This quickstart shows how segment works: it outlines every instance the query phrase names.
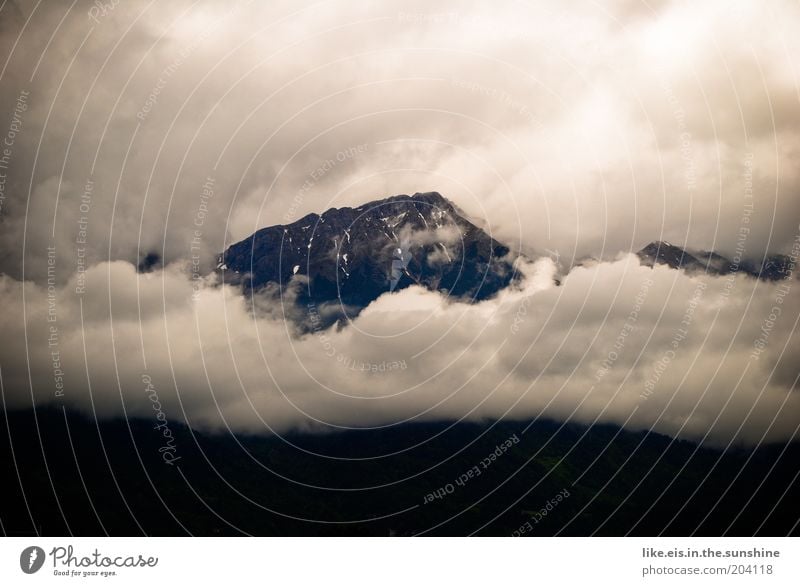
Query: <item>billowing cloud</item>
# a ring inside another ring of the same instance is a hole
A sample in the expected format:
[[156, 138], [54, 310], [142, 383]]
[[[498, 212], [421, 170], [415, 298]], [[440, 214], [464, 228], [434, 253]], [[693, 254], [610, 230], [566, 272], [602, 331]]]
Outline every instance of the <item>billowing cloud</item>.
[[[789, 439], [797, 428], [797, 282], [764, 283], [741, 276], [714, 278], [640, 267], [625, 253], [656, 239], [752, 258], [791, 250], [800, 225], [797, 34], [800, 10], [795, 2], [653, 2], [494, 4], [403, 2], [122, 2], [102, 10], [89, 0], [66, 4], [15, 0], [0, 10], [1, 82], [0, 285], [5, 342], [0, 353], [5, 398], [9, 405], [65, 404], [106, 415], [150, 415], [153, 411], [141, 377], [150, 375], [166, 414], [202, 427], [276, 431], [388, 425], [412, 418], [552, 417], [587, 422], [598, 420], [719, 443]], [[589, 256], [605, 261], [577, 267], [555, 287], [549, 260], [527, 267], [525, 287], [476, 306], [450, 302], [415, 287], [379, 298], [348, 327], [296, 336], [275, 305], [266, 308], [206, 276], [220, 250], [264, 226], [293, 221], [306, 214], [396, 194], [439, 190], [506, 245], [559, 259], [562, 267]], [[150, 252], [157, 270], [139, 275], [134, 266]]]
[[[749, 214], [747, 255], [787, 251], [798, 224], [798, 166], [796, 26], [800, 15], [795, 2], [709, 2], [700, 7], [677, 2], [562, 5], [557, 2], [480, 5], [411, 3], [172, 2], [167, 6], [128, 1], [103, 12], [88, 0], [69, 6], [19, 1], [6, 4], [0, 41], [10, 57], [1, 73], [0, 100], [9, 125], [21, 95], [27, 102], [13, 143], [3, 201], [0, 269], [17, 278], [33, 278], [42, 281], [47, 244], [57, 244], [60, 279], [70, 274], [78, 219], [87, 216], [89, 259], [132, 261], [154, 250], [169, 262], [198, 252], [207, 268], [225, 244], [245, 237], [259, 227], [285, 222], [332, 206], [351, 205], [394, 194], [436, 190], [447, 195], [509, 245], [558, 251], [562, 257], [613, 256], [659, 238], [731, 254], [745, 214]], [[192, 249], [198, 215], [203, 215], [202, 234]], [[203, 201], [203, 186], [211, 182], [214, 197]], [[80, 211], [89, 190], [90, 212]]]
[[[100, 415], [153, 416], [152, 394], [143, 379], [155, 387], [160, 407], [169, 418], [184, 420], [197, 427], [281, 433], [291, 429], [329, 430], [393, 425], [403, 421], [541, 417], [586, 423], [601, 421], [724, 445], [790, 439], [800, 424], [800, 395], [796, 392], [797, 318], [800, 313], [795, 281], [766, 283], [742, 276], [718, 277], [692, 276], [661, 266], [646, 269], [631, 254], [613, 262], [574, 269], [558, 287], [551, 282], [556, 268], [548, 258], [522, 268], [528, 276], [521, 290], [507, 290], [495, 299], [474, 305], [448, 301], [444, 296], [417, 287], [381, 296], [345, 328], [317, 329], [298, 338], [285, 321], [252, 312], [248, 298], [211, 280], [193, 283], [188, 270], [177, 266], [142, 275], [124, 262], [100, 263], [86, 273], [86, 294], [74, 295], [75, 280], [53, 292], [32, 283], [24, 284], [25, 308], [21, 303], [23, 285], [5, 276], [2, 289], [4, 333], [26, 344], [4, 345], [0, 356], [8, 406], [65, 405]], [[27, 387], [28, 372], [32, 377], [32, 396]]]

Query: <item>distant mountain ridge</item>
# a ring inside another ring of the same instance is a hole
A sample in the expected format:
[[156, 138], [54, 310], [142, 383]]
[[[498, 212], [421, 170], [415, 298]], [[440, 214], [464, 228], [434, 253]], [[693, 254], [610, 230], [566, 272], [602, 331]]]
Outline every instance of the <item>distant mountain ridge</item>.
[[791, 259], [787, 256], [778, 254], [767, 256], [760, 265], [749, 260], [743, 260], [738, 264], [715, 252], [703, 251], [690, 251], [665, 241], [656, 241], [647, 245], [636, 253], [643, 265], [652, 267], [656, 264], [661, 264], [676, 269], [681, 269], [691, 272], [703, 272], [714, 275], [728, 275], [734, 273], [741, 273], [764, 280], [771, 281], [782, 280], [791, 277]]

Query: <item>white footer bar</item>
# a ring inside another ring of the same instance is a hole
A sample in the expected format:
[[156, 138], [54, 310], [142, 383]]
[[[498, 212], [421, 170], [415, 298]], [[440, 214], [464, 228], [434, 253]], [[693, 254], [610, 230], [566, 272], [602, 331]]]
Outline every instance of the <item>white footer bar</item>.
[[327, 586], [457, 584], [597, 584], [651, 584], [800, 585], [800, 540], [793, 538], [475, 538], [421, 538], [15, 538], [0, 539], [0, 584], [173, 584], [193, 580], [200, 584], [323, 584]]

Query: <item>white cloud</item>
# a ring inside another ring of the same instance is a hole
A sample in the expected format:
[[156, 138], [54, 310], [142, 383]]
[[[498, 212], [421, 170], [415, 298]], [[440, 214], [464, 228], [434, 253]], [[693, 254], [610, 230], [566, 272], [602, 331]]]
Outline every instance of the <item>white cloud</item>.
[[[57, 322], [47, 322], [47, 290], [30, 283], [25, 285], [26, 321], [22, 322], [22, 284], [2, 278], [3, 329], [11, 339], [27, 340], [27, 354], [21, 344], [4, 346], [0, 353], [8, 406], [29, 406], [27, 355], [37, 404], [64, 404], [107, 415], [149, 416], [151, 407], [140, 378], [150, 374], [168, 417], [211, 429], [224, 425], [250, 431], [381, 426], [414, 419], [553, 418], [583, 422], [609, 422], [696, 440], [705, 438], [717, 444], [789, 439], [800, 424], [800, 396], [793, 389], [796, 377], [798, 296], [781, 294], [780, 285], [741, 277], [693, 277], [664, 267], [644, 268], [630, 255], [618, 261], [574, 269], [558, 287], [551, 283], [555, 268], [548, 259], [523, 268], [530, 277], [521, 291], [506, 290], [496, 299], [475, 305], [448, 302], [441, 296], [416, 287], [380, 297], [346, 328], [318, 331], [296, 338], [282, 319], [252, 317], [247, 300], [230, 288], [204, 282], [193, 301], [191, 280], [184, 270], [174, 267], [142, 276], [126, 263], [99, 264], [88, 271], [81, 330], [81, 303], [68, 285], [57, 293]], [[751, 357], [773, 306], [782, 307], [758, 358]], [[63, 399], [55, 396], [52, 350], [56, 349], [66, 382]], [[58, 346], [48, 346], [49, 325], [58, 327]]]
[[[33, 3], [19, 2], [21, 18], [9, 18], [0, 35], [4, 47], [17, 43], [3, 77], [0, 102], [9, 113], [21, 89], [31, 92], [31, 104], [15, 144], [3, 208], [2, 271], [20, 278], [22, 256], [27, 259], [26, 277], [41, 281], [48, 240], [57, 242], [62, 279], [68, 274], [78, 203], [88, 178], [95, 180], [89, 243], [92, 259], [131, 260], [155, 249], [170, 261], [187, 257], [203, 183], [212, 175], [217, 185], [199, 247], [207, 269], [224, 244], [246, 237], [256, 228], [335, 206], [358, 204], [387, 195], [438, 190], [481, 219], [512, 247], [559, 250], [562, 256], [615, 255], [659, 238], [731, 253], [743, 211], [744, 161], [752, 153], [755, 214], [746, 253], [752, 257], [787, 250], [800, 217], [798, 202], [797, 66], [794, 28], [800, 17], [796, 3], [711, 2], [698, 6], [666, 1], [651, 9], [634, 2], [564, 7], [562, 3], [481, 7], [457, 4], [337, 2], [320, 6], [291, 3], [175, 3], [148, 9], [144, 2], [126, 2], [95, 23], [87, 17], [88, 0], [70, 12], [45, 53], [41, 53], [66, 8], [52, 4], [37, 6], [31, 25], [16, 39]], [[156, 86], [159, 92], [144, 121], [136, 118]], [[76, 57], [63, 84], [64, 54]], [[321, 174], [316, 172], [325, 161], [336, 162]], [[364, 144], [356, 156], [338, 156]]]
[[[638, 397], [673, 338], [699, 279], [657, 267], [653, 272], [625, 259], [575, 269], [560, 287], [551, 287], [545, 261], [529, 274], [528, 288], [476, 306], [444, 303], [438, 295], [411, 288], [376, 301], [347, 329], [295, 339], [276, 310], [254, 321], [246, 298], [190, 277], [192, 254], [204, 275], [224, 246], [262, 226], [391, 195], [436, 190], [446, 195], [511, 248], [557, 251], [563, 260], [590, 255], [608, 259], [657, 239], [732, 253], [742, 228], [748, 228], [745, 257], [788, 251], [800, 223], [797, 108], [798, 6], [792, 2], [707, 2], [701, 7], [677, 2], [547, 3], [488, 6], [422, 2], [240, 3], [235, 11], [228, 2], [121, 3], [96, 23], [88, 19], [89, 0], [77, 4], [51, 39], [67, 7], [56, 3], [16, 2], [0, 21], [0, 44], [11, 57], [0, 84], [0, 105], [9, 114], [22, 91], [30, 91], [30, 104], [14, 143], [1, 207], [0, 253], [3, 330], [10, 341], [0, 351], [7, 399], [15, 406], [29, 405], [28, 371], [37, 402], [53, 402], [53, 356], [47, 342], [48, 245], [55, 247], [60, 363], [66, 374], [65, 403], [110, 414], [149, 415], [140, 375], [151, 372], [169, 417], [219, 427], [221, 414], [240, 429], [307, 427], [317, 419], [341, 426], [383, 425], [413, 417], [551, 417], [609, 421], [695, 438], [752, 441], [790, 438], [799, 421], [795, 378], [797, 295], [792, 291], [758, 361], [748, 358], [778, 296], [778, 285], [737, 277], [727, 298], [727, 280], [710, 278], [688, 335], [648, 399]], [[645, 278], [655, 281], [636, 325], [609, 371], [597, 380]], [[136, 275], [131, 263], [153, 250], [172, 265], [148, 275]], [[82, 311], [74, 289], [80, 246], [89, 268]], [[402, 361], [406, 367], [375, 373], [353, 372], [353, 365]], [[200, 227], [196, 224], [207, 178], [214, 177], [214, 193]], [[157, 86], [158, 96], [144, 119], [136, 118]], [[76, 243], [81, 217], [86, 216], [87, 243]], [[81, 209], [88, 179], [94, 182], [88, 211]]]

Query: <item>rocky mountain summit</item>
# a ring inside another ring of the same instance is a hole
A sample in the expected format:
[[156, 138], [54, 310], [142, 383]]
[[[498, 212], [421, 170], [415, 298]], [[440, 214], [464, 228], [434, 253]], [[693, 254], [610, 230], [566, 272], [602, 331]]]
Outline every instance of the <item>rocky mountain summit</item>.
[[384, 293], [398, 291], [415, 284], [440, 292], [460, 302], [477, 302], [491, 297], [515, 281], [514, 256], [510, 250], [467, 219], [448, 199], [435, 192], [395, 196], [354, 207], [332, 208], [320, 215], [312, 213], [290, 224], [270, 226], [229, 247], [218, 259], [218, 269], [227, 283], [240, 283], [247, 291], [278, 290], [286, 301], [291, 293], [293, 302], [327, 308], [326, 324], [341, 318], [351, 318]]

